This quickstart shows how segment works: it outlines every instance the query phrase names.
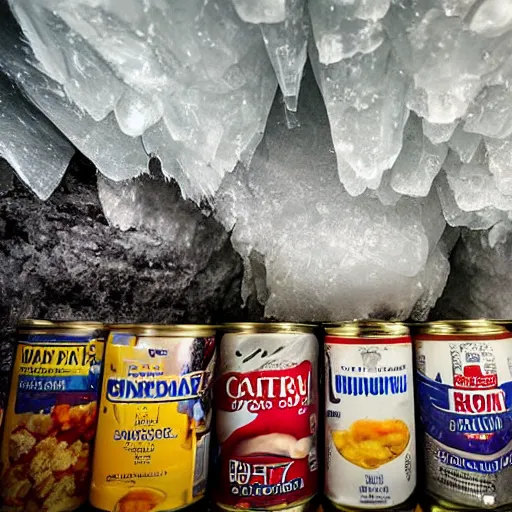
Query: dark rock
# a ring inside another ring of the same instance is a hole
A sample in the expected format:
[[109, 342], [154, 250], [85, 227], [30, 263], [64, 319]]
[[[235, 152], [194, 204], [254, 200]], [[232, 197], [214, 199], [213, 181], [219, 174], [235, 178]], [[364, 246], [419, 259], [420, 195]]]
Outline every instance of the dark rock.
[[[204, 216], [194, 204], [182, 199], [176, 184], [157, 182], [148, 175], [137, 184], [139, 198], [149, 209], [152, 203], [162, 222], [161, 229], [153, 223], [150, 215], [141, 220], [137, 228], [124, 232], [109, 225], [103, 213], [97, 192], [95, 169], [82, 157], [77, 157], [72, 163], [63, 182], [56, 193], [46, 202], [40, 201], [18, 181], [12, 189], [0, 193], [0, 331], [3, 341], [0, 345], [1, 369], [4, 375], [10, 364], [9, 352], [16, 322], [23, 317], [55, 319], [94, 319], [106, 322], [198, 323], [240, 320], [257, 317], [262, 313], [254, 310], [252, 316], [242, 306], [240, 292], [242, 273], [241, 259], [232, 247], [228, 234], [213, 218]], [[171, 238], [168, 228], [173, 222], [182, 233]], [[159, 189], [159, 196], [153, 195]]]

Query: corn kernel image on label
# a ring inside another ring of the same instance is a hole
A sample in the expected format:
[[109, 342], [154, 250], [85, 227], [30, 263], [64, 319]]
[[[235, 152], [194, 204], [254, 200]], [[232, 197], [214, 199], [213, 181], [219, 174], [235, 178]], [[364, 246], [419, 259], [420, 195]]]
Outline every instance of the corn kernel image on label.
[[26, 333], [20, 335], [16, 353], [8, 406], [6, 410], [1, 454], [2, 510], [11, 511], [57, 512], [74, 510], [86, 501], [89, 489], [92, 448], [92, 442], [95, 434], [100, 371], [104, 345], [103, 338], [97, 339], [90, 334], [36, 334]]
[[178, 509], [190, 505], [203, 497], [206, 489], [211, 417], [211, 385], [215, 361], [215, 337], [172, 336], [150, 336], [112, 332], [107, 344], [90, 499], [92, 505], [98, 509], [119, 512], [143, 512]]

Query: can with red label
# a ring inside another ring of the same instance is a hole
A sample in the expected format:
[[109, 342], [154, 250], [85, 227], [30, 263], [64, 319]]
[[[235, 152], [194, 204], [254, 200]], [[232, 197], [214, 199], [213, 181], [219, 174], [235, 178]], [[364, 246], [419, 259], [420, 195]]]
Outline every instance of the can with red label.
[[220, 370], [216, 388], [216, 404], [217, 442], [219, 450], [216, 493], [215, 500], [218, 507], [227, 510], [293, 509], [297, 511], [305, 510], [318, 490], [318, 459], [317, 446], [318, 424], [318, 342], [312, 325], [281, 323], [242, 323], [226, 325], [220, 345]]
[[457, 510], [463, 507], [475, 511], [490, 509], [510, 510], [512, 500], [512, 334], [495, 321], [477, 320], [431, 322], [420, 327], [415, 335], [418, 402], [424, 438], [425, 484], [432, 503], [427, 510]]

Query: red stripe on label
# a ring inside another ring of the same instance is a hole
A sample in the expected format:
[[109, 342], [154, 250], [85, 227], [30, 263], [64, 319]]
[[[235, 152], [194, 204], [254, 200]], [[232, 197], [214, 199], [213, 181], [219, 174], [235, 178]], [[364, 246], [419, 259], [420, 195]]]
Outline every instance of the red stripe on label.
[[330, 344], [341, 344], [370, 345], [404, 344], [411, 344], [411, 337], [407, 336], [387, 338], [351, 337], [341, 337], [333, 335], [328, 335], [325, 339], [325, 343]]

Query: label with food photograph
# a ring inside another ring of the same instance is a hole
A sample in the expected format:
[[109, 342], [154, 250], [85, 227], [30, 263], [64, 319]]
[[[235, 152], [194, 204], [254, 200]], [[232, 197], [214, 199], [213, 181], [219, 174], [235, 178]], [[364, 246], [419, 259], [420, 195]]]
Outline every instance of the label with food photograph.
[[90, 335], [46, 334], [21, 334], [17, 347], [2, 441], [2, 493], [3, 510], [18, 511], [70, 511], [76, 509], [87, 499], [90, 479], [90, 460], [92, 453], [92, 443], [96, 427], [98, 390], [104, 340]]
[[107, 345], [98, 424], [98, 432], [94, 457], [90, 501], [96, 509], [119, 512], [173, 510], [191, 505], [204, 497], [207, 483], [211, 416], [211, 383], [215, 361], [215, 337], [173, 336], [156, 336], [111, 332]]
[[317, 491], [318, 466], [317, 443], [318, 410], [317, 371], [318, 343], [314, 334], [300, 333], [230, 333], [223, 336], [220, 349], [221, 373], [216, 388], [217, 434], [220, 451], [220, 467], [216, 501], [222, 508], [269, 509], [276, 507], [285, 508], [307, 503]]
[[325, 493], [328, 499], [336, 505], [367, 509], [377, 509], [391, 507], [405, 502], [413, 493], [416, 483], [416, 469], [412, 345], [409, 337], [364, 339], [345, 338], [327, 335], [325, 345], [325, 392], [326, 463]]

